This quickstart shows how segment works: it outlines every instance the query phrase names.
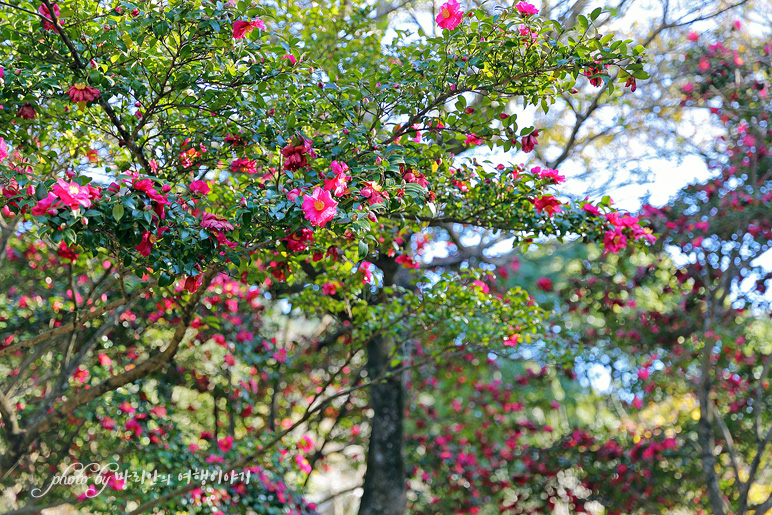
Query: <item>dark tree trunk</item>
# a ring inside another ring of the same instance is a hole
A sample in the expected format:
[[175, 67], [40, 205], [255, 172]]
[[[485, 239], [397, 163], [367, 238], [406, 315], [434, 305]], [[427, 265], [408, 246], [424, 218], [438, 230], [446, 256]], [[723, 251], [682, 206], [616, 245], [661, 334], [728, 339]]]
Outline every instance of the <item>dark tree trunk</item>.
[[[367, 454], [367, 466], [363, 487], [364, 491], [359, 510], [359, 515], [404, 515], [406, 500], [406, 482], [403, 452], [403, 432], [404, 390], [402, 382], [402, 374], [393, 374], [371, 386], [370, 393], [373, 415], [370, 422], [371, 432]], [[390, 368], [389, 340], [376, 336], [367, 344], [369, 377], [374, 380], [383, 375]]]

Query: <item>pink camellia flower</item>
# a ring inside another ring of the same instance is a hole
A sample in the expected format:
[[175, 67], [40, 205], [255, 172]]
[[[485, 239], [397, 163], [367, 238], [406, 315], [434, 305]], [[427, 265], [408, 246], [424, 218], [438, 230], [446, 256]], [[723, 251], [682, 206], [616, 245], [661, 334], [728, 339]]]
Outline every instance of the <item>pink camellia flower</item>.
[[333, 193], [334, 195], [339, 196], [346, 191], [347, 182], [352, 177], [345, 175], [349, 168], [346, 164], [336, 161], [332, 161], [331, 168], [335, 176], [331, 179], [325, 179], [324, 189]]
[[486, 293], [486, 294], [490, 292], [488, 285], [482, 281], [478, 280], [474, 280], [476, 281], [473, 281], [473, 285], [478, 288], [484, 293]]
[[363, 273], [363, 278], [362, 283], [365, 284], [365, 283], [372, 284], [373, 280], [374, 280], [372, 272], [372, 263], [368, 261], [364, 261], [360, 264], [359, 271]]
[[57, 180], [57, 184], [53, 186], [52, 191], [55, 196], [74, 211], [79, 209], [82, 205], [85, 209], [91, 207], [91, 196], [88, 186], [81, 186], [74, 183], [69, 183], [61, 178]]
[[233, 447], [233, 437], [228, 436], [224, 438], [217, 441], [217, 445], [221, 452], [226, 453]]
[[483, 140], [475, 135], [474, 133], [467, 135], [465, 141], [464, 140], [464, 145], [469, 146], [475, 146], [483, 144]]
[[126, 481], [124, 478], [116, 476], [112, 476], [107, 483], [110, 488], [114, 490], [119, 491], [125, 490], [126, 486]]
[[119, 410], [127, 414], [130, 414], [136, 412], [136, 410], [128, 401], [124, 401], [119, 407]]
[[116, 423], [113, 419], [108, 416], [109, 417], [104, 417], [101, 421], [101, 425], [104, 429], [108, 430], [112, 430], [116, 427]]
[[233, 30], [232, 34], [234, 39], [242, 39], [245, 35], [250, 33], [256, 28], [260, 30], [266, 30], [265, 24], [262, 19], [256, 18], [254, 22], [239, 21], [233, 22]]
[[457, 0], [450, 0], [440, 7], [440, 11], [436, 18], [436, 22], [441, 27], [439, 28], [453, 30], [462, 22], [464, 12], [460, 10], [460, 6]]
[[560, 184], [564, 183], [566, 179], [565, 176], [560, 175], [558, 171], [554, 169], [542, 169], [536, 166], [532, 171], [539, 175], [542, 179], [547, 179], [556, 184]]
[[323, 227], [337, 215], [337, 207], [338, 203], [333, 199], [329, 192], [317, 187], [312, 194], [308, 194], [303, 197], [302, 208], [307, 219], [315, 226]]
[[623, 249], [627, 246], [627, 240], [626, 236], [622, 233], [621, 228], [617, 228], [616, 230], [612, 231], [607, 231], [604, 235], [604, 246], [606, 250], [612, 253], [617, 253]]
[[[38, 14], [39, 14], [46, 19], [43, 22], [43, 26], [44, 30], [49, 31], [55, 31], [55, 28], [52, 22], [51, 14], [48, 8], [45, 4], [41, 4], [38, 10]], [[53, 4], [53, 10], [54, 14], [58, 19], [60, 15], [60, 9], [58, 4]]]
[[28, 103], [26, 103], [18, 109], [17, 116], [23, 119], [30, 120], [35, 118], [36, 112], [33, 106]]
[[324, 283], [322, 286], [322, 293], [325, 295], [333, 295], [337, 292], [338, 284], [333, 282], [327, 282], [329, 283]]
[[520, 13], [524, 15], [533, 15], [538, 14], [538, 9], [533, 5], [527, 2], [521, 1], [515, 5], [515, 9]]
[[5, 160], [8, 155], [8, 150], [7, 145], [2, 137], [0, 137], [0, 163]]
[[297, 59], [295, 58], [293, 54], [286, 54], [282, 56], [282, 59], [285, 59], [290, 61], [293, 66], [297, 63]]
[[163, 406], [154, 406], [150, 411], [150, 413], [157, 417], [165, 417], [167, 414], [167, 409]]
[[74, 379], [82, 384], [86, 382], [90, 375], [89, 371], [83, 367], [78, 367], [73, 375]]
[[297, 445], [297, 447], [301, 452], [306, 453], [310, 452], [314, 447], [314, 443], [312, 438], [308, 435], [304, 435], [300, 440]]
[[597, 207], [590, 204], [584, 204], [581, 209], [590, 214], [597, 215], [595, 216], [600, 216], [601, 214], [598, 208]]
[[192, 182], [189, 186], [190, 191], [194, 194], [203, 196], [209, 193], [210, 188], [206, 182], [201, 180]]
[[305, 472], [306, 474], [310, 474], [312, 470], [312, 469], [309, 463], [303, 456], [299, 455], [295, 456], [295, 460], [301, 471]]
[[299, 189], [295, 188], [287, 192], [287, 199], [291, 202], [293, 202], [300, 196], [301, 192]]
[[506, 346], [516, 346], [519, 342], [520, 336], [517, 334], [513, 334], [503, 340], [503, 344]]
[[78, 105], [80, 109], [85, 108], [86, 103], [90, 102], [98, 98], [100, 94], [99, 90], [83, 83], [77, 83], [68, 90], [68, 94], [72, 101]]
[[365, 198], [369, 198], [369, 204], [372, 205], [384, 202], [384, 200], [389, 198], [389, 197], [387, 192], [382, 191], [382, 186], [376, 182], [372, 181], [363, 181], [364, 186], [359, 193]]
[[521, 143], [522, 151], [527, 153], [532, 151], [538, 143], [537, 139], [539, 135], [539, 130], [535, 130], [528, 135], [523, 137]]
[[205, 212], [200, 225], [204, 228], [213, 230], [218, 231], [230, 231], [234, 230], [234, 226], [223, 216]]
[[639, 380], [647, 380], [650, 374], [648, 368], [640, 368], [637, 373]]
[[36, 205], [32, 207], [31, 212], [33, 216], [43, 216], [47, 214], [55, 215], [59, 206], [60, 202], [59, 198], [53, 193], [49, 193], [49, 194], [46, 198], [39, 201]]
[[545, 195], [532, 201], [536, 210], [540, 213], [546, 212], [550, 217], [555, 213], [558, 213], [562, 211], [561, 203], [552, 195]]
[[112, 364], [112, 360], [105, 354], [101, 352], [98, 356], [98, 359], [101, 366], [109, 366]]
[[636, 396], [633, 400], [632, 403], [632, 404], [635, 409], [639, 409], [643, 406], [643, 402], [641, 398]]
[[696, 42], [699, 38], [699, 34], [693, 31], [690, 31], [687, 36], [687, 39], [691, 42]]

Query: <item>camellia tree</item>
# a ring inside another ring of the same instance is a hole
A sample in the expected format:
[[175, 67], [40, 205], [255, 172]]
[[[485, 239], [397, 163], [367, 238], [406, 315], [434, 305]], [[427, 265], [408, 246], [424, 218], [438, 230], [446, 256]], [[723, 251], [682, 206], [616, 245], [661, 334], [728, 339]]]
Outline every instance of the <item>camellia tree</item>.
[[[629, 422], [671, 441], [667, 454], [654, 465], [619, 463], [616, 474], [624, 485], [645, 474], [652, 481], [643, 496], [631, 496], [622, 513], [662, 512], [673, 505], [699, 513], [725, 514], [768, 513], [772, 506], [768, 484], [770, 443], [772, 438], [769, 415], [770, 319], [768, 252], [772, 243], [769, 144], [772, 137], [769, 127], [771, 45], [742, 34], [738, 24], [731, 31], [687, 36], [693, 44], [684, 61], [680, 89], [684, 109], [707, 109], [726, 129], [708, 161], [716, 175], [709, 180], [688, 186], [664, 207], [644, 206], [641, 215], [651, 220], [661, 239], [650, 252], [634, 252], [581, 263], [581, 271], [558, 286], [561, 317], [555, 323], [567, 345], [583, 345], [585, 363], [604, 363], [609, 367], [613, 384], [619, 387], [634, 413]], [[601, 462], [604, 469], [615, 463]]]
[[[593, 29], [599, 9], [570, 28], [541, 18], [525, 1], [492, 15], [448, 1], [436, 16], [441, 35], [419, 38], [400, 33], [388, 47], [369, 34], [370, 12], [366, 6], [311, 10], [204, 1], [93, 3], [1, 2], [0, 6], [2, 224], [0, 298], [2, 451], [0, 477], [13, 497], [10, 508], [27, 512], [62, 503], [80, 503], [91, 512], [143, 512], [166, 508], [189, 512], [313, 512], [296, 487], [323, 456], [326, 441], [352, 434], [351, 419], [371, 409], [362, 513], [402, 513], [406, 496], [402, 443], [405, 369], [415, 366], [413, 347], [422, 341], [422, 359], [443, 362], [465, 347], [505, 348], [539, 329], [540, 311], [522, 289], [491, 296], [478, 268], [446, 269], [450, 261], [414, 258], [412, 251], [426, 228], [469, 224], [530, 242], [534, 237], [578, 235], [619, 251], [622, 240], [652, 239], [648, 230], [600, 205], [560, 202], [552, 188], [562, 180], [557, 171], [454, 161], [442, 141], [532, 151], [538, 134], [532, 127], [521, 128], [504, 107], [513, 97], [546, 109], [554, 96], [571, 91], [578, 77], [609, 82], [608, 70], [620, 70], [617, 79], [643, 78], [641, 49]], [[465, 106], [470, 96], [483, 96], [484, 112]], [[74, 486], [60, 478], [79, 474], [91, 480]], [[312, 29], [329, 15], [335, 28]], [[312, 428], [318, 440], [297, 433]]]

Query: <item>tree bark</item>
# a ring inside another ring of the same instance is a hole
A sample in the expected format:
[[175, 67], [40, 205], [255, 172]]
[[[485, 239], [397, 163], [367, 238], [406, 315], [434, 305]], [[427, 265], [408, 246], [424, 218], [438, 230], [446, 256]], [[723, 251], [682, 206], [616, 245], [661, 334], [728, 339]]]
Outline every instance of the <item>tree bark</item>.
[[[406, 479], [403, 450], [404, 387], [402, 381], [402, 374], [393, 374], [371, 386], [370, 393], [373, 415], [370, 422], [371, 432], [367, 454], [367, 467], [363, 485], [364, 491], [359, 510], [359, 515], [404, 515], [406, 504]], [[367, 344], [368, 360], [368, 374], [373, 381], [379, 378], [390, 368], [390, 345], [387, 339], [377, 336]]]

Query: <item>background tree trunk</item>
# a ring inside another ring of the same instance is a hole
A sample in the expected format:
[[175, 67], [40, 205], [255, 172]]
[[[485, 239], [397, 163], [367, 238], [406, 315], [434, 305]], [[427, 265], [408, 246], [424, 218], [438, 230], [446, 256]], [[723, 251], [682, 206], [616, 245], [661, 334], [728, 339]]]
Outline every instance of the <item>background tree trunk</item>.
[[[371, 421], [371, 432], [367, 457], [367, 468], [363, 484], [364, 491], [359, 510], [359, 515], [401, 515], [405, 512], [406, 500], [406, 479], [403, 452], [403, 432], [404, 390], [402, 382], [402, 374], [394, 374], [383, 380], [379, 381], [370, 388], [371, 406], [373, 413]], [[387, 339], [377, 336], [368, 343], [368, 373], [371, 379], [379, 378], [390, 366], [390, 345]]]

